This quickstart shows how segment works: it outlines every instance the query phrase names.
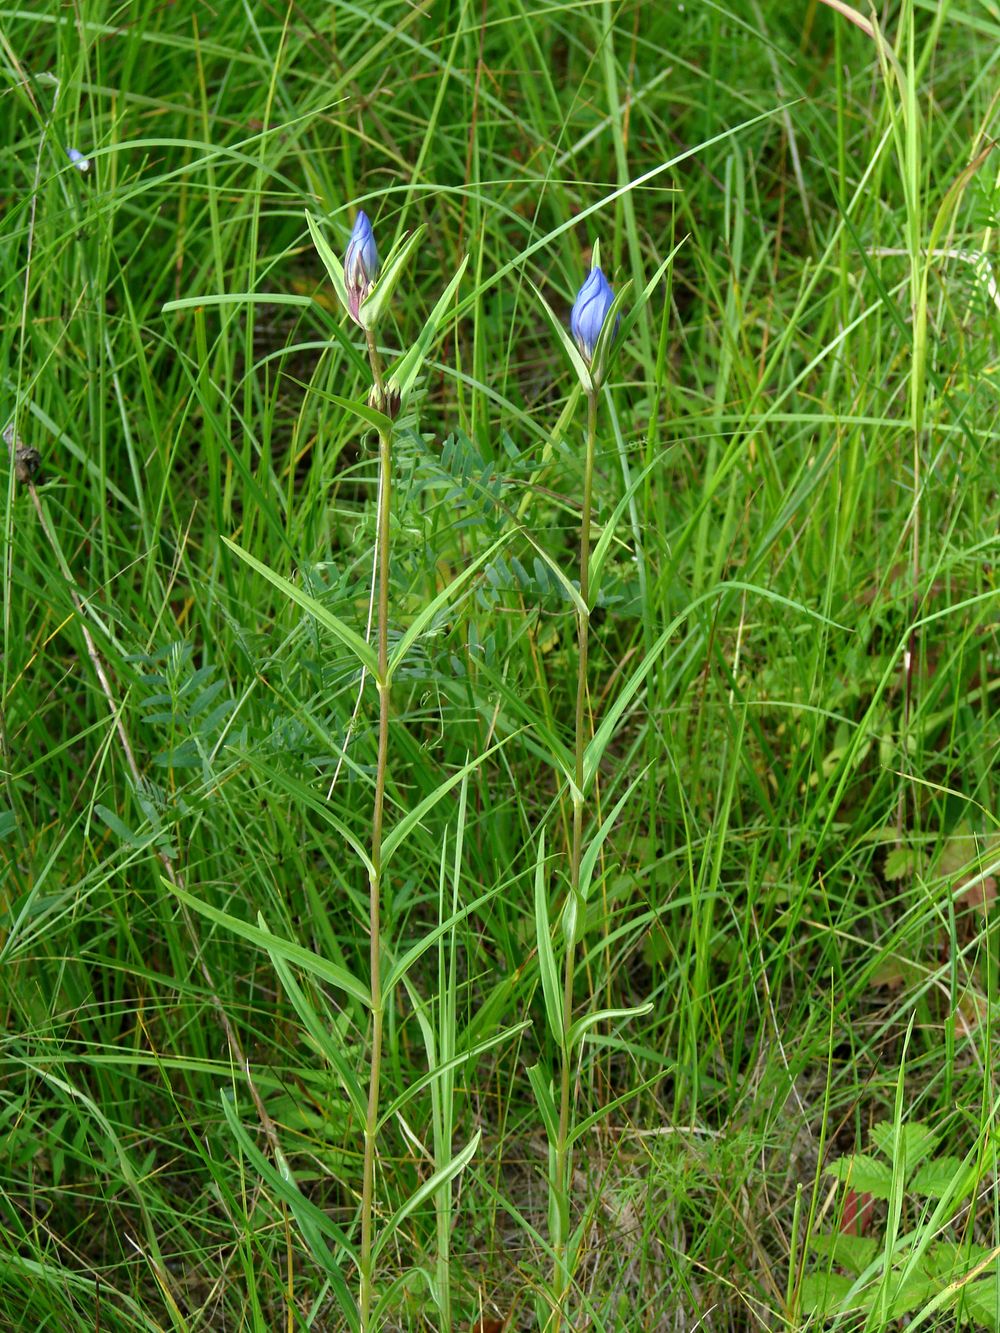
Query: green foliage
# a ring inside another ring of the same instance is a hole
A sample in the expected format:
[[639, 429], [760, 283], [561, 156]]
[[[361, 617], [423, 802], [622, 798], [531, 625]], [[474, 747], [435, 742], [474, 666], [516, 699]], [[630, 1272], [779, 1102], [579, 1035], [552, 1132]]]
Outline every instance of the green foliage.
[[[809, 1240], [809, 1251], [823, 1266], [805, 1276], [797, 1293], [800, 1312], [827, 1321], [855, 1314], [867, 1328], [885, 1327], [885, 1320], [914, 1316], [915, 1326], [925, 1322], [932, 1313], [956, 1313], [962, 1323], [994, 1330], [1000, 1327], [1000, 1292], [996, 1267], [1000, 1249], [976, 1243], [967, 1236], [968, 1200], [976, 1188], [977, 1176], [967, 1163], [952, 1155], [935, 1153], [941, 1136], [922, 1122], [898, 1123], [883, 1121], [869, 1131], [874, 1154], [855, 1152], [836, 1159], [825, 1170], [845, 1187], [836, 1231], [818, 1233]], [[913, 1225], [892, 1241], [873, 1220], [872, 1200], [891, 1201], [896, 1180], [913, 1211]], [[862, 1235], [852, 1228], [869, 1227], [874, 1234]], [[924, 1201], [940, 1201], [932, 1211]]]
[[[552, 1203], [565, 1210], [566, 1331], [683, 1328], [996, 1328], [997, 840], [997, 163], [995, 7], [924, 2], [869, 7], [708, 4], [302, 0], [294, 6], [43, 2], [6, 9], [1, 24], [2, 295], [0, 767], [0, 1328], [91, 1331], [338, 1328], [351, 1323], [371, 1027], [368, 886], [377, 747], [372, 598], [378, 479], [367, 347], [336, 298], [337, 253], [363, 207], [387, 256], [418, 238], [378, 323], [379, 353], [409, 392], [394, 423], [389, 645], [392, 673], [383, 914], [385, 1032], [376, 1196], [383, 1328], [529, 1330], [551, 1318]], [[569, 895], [586, 396], [535, 289], [563, 329], [596, 241], [623, 315], [604, 373], [594, 465], [585, 801], [579, 894]], [[571, 1047], [573, 1171], [562, 1199], [551, 1197], [562, 1047]], [[577, 956], [564, 1025], [567, 941]]]

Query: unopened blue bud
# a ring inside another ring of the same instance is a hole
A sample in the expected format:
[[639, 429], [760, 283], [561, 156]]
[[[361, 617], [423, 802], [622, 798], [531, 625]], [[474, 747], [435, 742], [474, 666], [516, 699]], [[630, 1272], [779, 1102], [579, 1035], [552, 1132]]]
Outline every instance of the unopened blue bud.
[[359, 211], [353, 228], [344, 259], [344, 280], [348, 296], [350, 315], [360, 325], [360, 306], [369, 293], [377, 275], [379, 262], [372, 226], [364, 211]]
[[82, 172], [89, 170], [90, 164], [89, 159], [75, 147], [71, 147], [67, 149], [67, 155], [71, 162]]
[[606, 318], [614, 299], [614, 294], [601, 268], [597, 266], [591, 270], [579, 291], [571, 311], [570, 324], [571, 333], [587, 363], [591, 362], [597, 342]]

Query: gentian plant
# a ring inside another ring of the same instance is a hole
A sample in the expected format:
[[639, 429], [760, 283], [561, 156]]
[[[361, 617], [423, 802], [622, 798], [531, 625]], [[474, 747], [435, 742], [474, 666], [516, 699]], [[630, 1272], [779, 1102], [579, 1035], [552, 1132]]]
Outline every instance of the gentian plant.
[[574, 992], [577, 945], [592, 876], [600, 848], [612, 821], [605, 821], [587, 849], [584, 838], [588, 791], [594, 780], [594, 763], [588, 763], [588, 746], [594, 734], [588, 709], [588, 664], [590, 619], [593, 603], [591, 540], [594, 467], [600, 393], [613, 360], [674, 255], [670, 254], [624, 318], [621, 313], [631, 294], [632, 282], [626, 282], [616, 296], [600, 264], [600, 246], [594, 242], [591, 269], [578, 291], [570, 313], [569, 333], [536, 288], [537, 295], [576, 373], [588, 404], [580, 539], [579, 594], [576, 598], [577, 660], [574, 760], [570, 788], [573, 812], [568, 871], [568, 889], [562, 912], [562, 933], [565, 947], [560, 997], [545, 888], [544, 837], [539, 839], [535, 886], [536, 928], [547, 1020], [559, 1052], [558, 1106], [551, 1085], [537, 1065], [529, 1073], [549, 1136], [549, 1228], [554, 1257], [551, 1317], [544, 1326], [558, 1331], [564, 1317], [581, 1231], [571, 1232], [572, 1144], [577, 1136], [574, 1124], [573, 1071], [576, 1051], [585, 1034], [603, 1019], [624, 1018], [647, 1012], [651, 1006], [590, 1013], [574, 1021]]

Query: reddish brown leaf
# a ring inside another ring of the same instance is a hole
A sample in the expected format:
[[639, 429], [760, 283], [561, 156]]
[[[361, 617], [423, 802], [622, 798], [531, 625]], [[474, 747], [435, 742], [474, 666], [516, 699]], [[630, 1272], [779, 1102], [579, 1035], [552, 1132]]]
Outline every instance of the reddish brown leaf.
[[852, 1188], [847, 1188], [840, 1230], [843, 1234], [866, 1235], [871, 1229], [874, 1198], [871, 1193], [856, 1191]]

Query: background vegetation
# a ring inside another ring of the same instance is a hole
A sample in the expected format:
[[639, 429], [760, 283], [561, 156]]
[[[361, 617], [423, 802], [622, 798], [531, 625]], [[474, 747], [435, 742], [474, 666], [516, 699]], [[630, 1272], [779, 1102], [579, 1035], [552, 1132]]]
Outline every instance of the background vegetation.
[[[533, 888], [539, 833], [545, 829], [552, 922], [563, 899], [570, 808], [553, 747], [573, 744], [574, 607], [536, 546], [571, 577], [577, 563], [584, 412], [527, 278], [565, 315], [598, 237], [611, 282], [643, 284], [679, 241], [679, 252], [618, 360], [602, 411], [595, 484], [598, 530], [613, 537], [591, 636], [590, 703], [598, 719], [633, 687], [603, 756], [590, 835], [626, 795], [597, 862], [574, 998], [576, 1012], [654, 1001], [646, 1018], [601, 1023], [581, 1049], [577, 1116], [599, 1116], [577, 1144], [573, 1220], [585, 1222], [568, 1326], [599, 1329], [887, 1327], [906, 1310], [926, 1328], [997, 1324], [996, 1057], [997, 443], [996, 131], [1000, 14], [989, 0], [886, 6], [879, 33], [816, 3], [303, 0], [287, 5], [75, 1], [0, 9], [4, 425], [41, 460], [4, 461], [0, 986], [0, 1326], [66, 1330], [339, 1328], [329, 1277], [274, 1148], [317, 1215], [350, 1230], [356, 1217], [362, 1136], [330, 1059], [364, 1070], [367, 1014], [290, 947], [367, 976], [367, 878], [343, 831], [365, 841], [372, 808], [375, 709], [345, 648], [221, 542], [226, 536], [361, 632], [370, 612], [377, 456], [353, 416], [331, 400], [368, 394], [363, 344], [343, 319], [305, 225], [312, 210], [340, 253], [357, 206], [371, 215], [382, 245], [422, 221], [430, 231], [380, 337], [388, 352], [404, 348], [465, 253], [472, 261], [422, 386], [397, 434], [391, 599], [395, 642], [423, 605], [501, 535], [507, 544], [417, 638], [394, 682], [387, 826], [439, 793], [393, 854], [382, 929], [396, 959], [457, 909], [460, 917], [414, 965], [386, 1020], [385, 1109], [428, 1070], [427, 1019], [439, 1061], [506, 1035], [392, 1112], [380, 1140], [380, 1206], [386, 1216], [450, 1153], [483, 1136], [455, 1187], [449, 1280], [454, 1328], [537, 1328], [548, 1277], [545, 1135], [527, 1067], [553, 1064], [540, 984]], [[441, 1328], [442, 1234], [430, 1199], [403, 1220], [382, 1258], [384, 1279], [426, 1268], [397, 1291], [388, 1327]], [[276, 959], [249, 936], [258, 921], [290, 946]], [[918, 1157], [944, 1162], [936, 1181], [912, 1177]]]

